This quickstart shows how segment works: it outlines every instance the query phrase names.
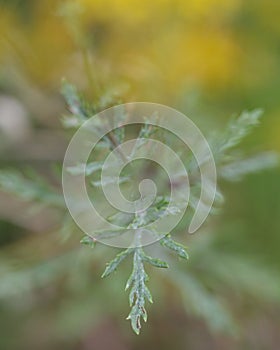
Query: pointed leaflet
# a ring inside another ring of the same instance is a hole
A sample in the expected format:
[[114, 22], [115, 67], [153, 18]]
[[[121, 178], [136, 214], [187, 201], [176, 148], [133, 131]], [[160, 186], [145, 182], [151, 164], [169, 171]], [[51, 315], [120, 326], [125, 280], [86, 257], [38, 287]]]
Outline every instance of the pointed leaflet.
[[183, 245], [176, 242], [172, 239], [170, 235], [167, 235], [167, 236], [161, 239], [160, 241], [161, 245], [170, 249], [174, 251], [178, 254], [178, 256], [184, 259], [188, 259], [189, 257]]

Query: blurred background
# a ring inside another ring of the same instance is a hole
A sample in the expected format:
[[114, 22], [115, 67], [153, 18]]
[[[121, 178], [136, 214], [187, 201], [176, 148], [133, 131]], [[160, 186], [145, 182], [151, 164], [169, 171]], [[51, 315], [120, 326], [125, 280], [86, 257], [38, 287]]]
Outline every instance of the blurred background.
[[[222, 130], [231, 116], [245, 109], [264, 108], [262, 124], [241, 146], [248, 154], [258, 151], [280, 151], [280, 23], [279, 19], [280, 3], [274, 0], [78, 0], [74, 1], [44, 0], [0, 0], [0, 169], [13, 169], [7, 178], [0, 171], [0, 182], [8, 191], [0, 193], [0, 349], [26, 349], [82, 349], [115, 350], [160, 349], [230, 349], [278, 350], [280, 341], [280, 218], [280, 169], [276, 168], [248, 176], [238, 183], [220, 183], [226, 200], [220, 215], [215, 217], [193, 237], [183, 236], [183, 242], [189, 246], [190, 259], [187, 263], [174, 261], [169, 271], [150, 270], [150, 286], [155, 303], [148, 307], [149, 318], [139, 337], [133, 334], [126, 318], [129, 308], [124, 286], [131, 268], [130, 262], [123, 265], [116, 274], [105, 280], [99, 278], [106, 263], [118, 250], [101, 246], [93, 250], [80, 246], [81, 234], [70, 220], [65, 218], [65, 209], [55, 196], [47, 196], [46, 205], [37, 204], [36, 198], [51, 193], [46, 183], [36, 178], [38, 173], [49, 182], [53, 192], [62, 193], [56, 164], [61, 163], [71, 135], [62, 129], [61, 116], [67, 112], [60, 91], [61, 79], [65, 77], [80, 88], [93, 101], [105, 100], [110, 103], [111, 96], [121, 96], [123, 101], [146, 101], [160, 103], [174, 107], [192, 118], [202, 130]], [[27, 182], [20, 175], [21, 169], [31, 174]]]

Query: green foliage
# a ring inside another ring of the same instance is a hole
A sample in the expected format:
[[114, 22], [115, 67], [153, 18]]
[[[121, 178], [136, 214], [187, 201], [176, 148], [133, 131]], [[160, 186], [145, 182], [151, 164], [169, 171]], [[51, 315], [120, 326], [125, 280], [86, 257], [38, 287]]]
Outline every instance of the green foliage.
[[[148, 277], [144, 269], [144, 262], [159, 268], [167, 268], [169, 264], [159, 259], [153, 258], [147, 255], [142, 248], [125, 249], [114, 258], [107, 266], [105, 271], [101, 277], [105, 277], [112, 273], [127, 256], [133, 252], [133, 271], [126, 285], [126, 289], [131, 288], [129, 298], [131, 309], [128, 318], [131, 322], [132, 327], [136, 334], [139, 334], [141, 326], [141, 317], [146, 323], [147, 315], [145, 308], [145, 299], [152, 302], [151, 294], [146, 285]], [[250, 162], [250, 166], [243, 166], [243, 171], [239, 169], [239, 174], [236, 170], [234, 177], [232, 169], [234, 166], [232, 156], [228, 156], [227, 152], [237, 146], [241, 141], [251, 130], [255, 126], [259, 124], [259, 120], [261, 113], [260, 109], [250, 112], [243, 112], [240, 117], [230, 122], [226, 130], [222, 136], [217, 138], [214, 149], [216, 158], [223, 166], [220, 175], [231, 180], [244, 174], [256, 170], [257, 166]], [[193, 278], [189, 276], [185, 286], [189, 291], [189, 298], [193, 296], [193, 303], [197, 300], [196, 304], [200, 311], [197, 314], [202, 314], [210, 321], [213, 313], [218, 311], [221, 319], [217, 324], [218, 328], [220, 323], [231, 324], [231, 316], [227, 313], [225, 308], [213, 297]], [[124, 223], [125, 215], [118, 213], [111, 217], [112, 222], [119, 218], [118, 223], [122, 222], [127, 228], [139, 229], [151, 222], [164, 215], [171, 215], [180, 211], [180, 207], [175, 207], [167, 209], [169, 202], [169, 198], [165, 196], [157, 196], [153, 205], [139, 215], [132, 217]], [[160, 244], [176, 253], [178, 257], [187, 260], [189, 257], [185, 247], [173, 240], [169, 234], [160, 240]], [[148, 139], [156, 133], [157, 129], [145, 123], [141, 128], [134, 148], [131, 155], [145, 144], [145, 139]], [[114, 138], [109, 139], [111, 148], [115, 147], [123, 141], [124, 137], [124, 128], [119, 128], [118, 134], [113, 134]], [[102, 165], [98, 163], [86, 165], [86, 175], [90, 175], [95, 171], [100, 169]], [[122, 177], [119, 181], [124, 182], [130, 178]], [[100, 181], [96, 181], [92, 183], [96, 186], [100, 185]], [[275, 162], [267, 160], [266, 164], [275, 164]], [[192, 187], [200, 187], [195, 182]], [[222, 194], [218, 193], [218, 199], [222, 198]], [[109, 184], [115, 179], [108, 179]], [[204, 306], [200, 303], [204, 299]], [[184, 277], [179, 279], [184, 281]]]
[[[216, 137], [212, 144], [213, 151], [217, 162], [219, 177], [231, 181], [237, 181], [247, 174], [275, 166], [278, 162], [278, 156], [272, 153], [263, 154], [250, 157], [237, 156], [231, 152], [254, 127], [258, 125], [261, 111], [257, 110], [250, 112], [243, 112], [240, 117], [231, 121], [226, 130]], [[141, 320], [147, 321], [147, 313], [145, 307], [146, 300], [152, 303], [152, 295], [147, 287], [148, 277], [144, 267], [145, 263], [161, 269], [165, 269], [172, 265], [163, 260], [147, 255], [144, 249], [137, 246], [122, 250], [107, 264], [102, 277], [106, 277], [115, 272], [121, 263], [129, 256], [133, 255], [133, 270], [127, 282], [125, 289], [130, 289], [129, 300], [131, 310], [128, 316], [135, 334], [139, 334], [141, 326]], [[190, 258], [188, 271], [182, 272], [181, 266], [171, 271], [169, 277], [181, 292], [187, 309], [192, 311], [196, 315], [203, 318], [215, 329], [229, 328], [234, 329], [232, 316], [224, 302], [210, 291], [196, 276]], [[119, 212], [113, 213], [107, 220], [124, 228], [110, 231], [98, 231], [89, 236], [82, 237], [80, 243], [91, 248], [95, 247], [99, 238], [106, 238], [115, 237], [122, 234], [128, 229], [135, 229], [141, 236], [141, 227], [152, 223], [157, 219], [164, 216], [177, 214], [180, 210], [180, 202], [169, 206], [169, 198], [165, 193], [157, 196], [152, 205], [147, 209], [136, 215]], [[0, 175], [0, 186], [4, 191], [15, 194], [26, 200], [40, 202], [54, 207], [64, 208], [63, 196], [37, 174], [28, 172], [24, 175], [13, 170], [1, 170]], [[76, 87], [64, 81], [61, 89], [71, 115], [63, 117], [63, 126], [77, 128], [88, 118], [103, 108], [113, 104], [113, 99], [105, 97], [98, 103], [88, 103], [83, 95], [79, 93]], [[92, 185], [98, 190], [100, 183], [100, 171], [104, 163], [98, 160], [85, 164], [78, 164], [67, 169], [74, 176], [85, 173]], [[114, 121], [116, 129], [104, 138], [99, 144], [102, 148], [102, 152], [108, 152], [122, 143], [125, 137], [125, 128], [119, 127], [126, 116], [124, 110], [121, 115], [116, 115]], [[165, 254], [166, 248], [183, 260], [188, 260], [189, 257], [185, 246], [177, 242], [169, 234], [159, 240], [159, 244], [155, 244], [160, 250], [161, 254]], [[209, 257], [208, 273], [212, 279], [225, 279], [230, 287], [233, 283], [219, 261], [219, 252], [213, 257]], [[146, 123], [140, 128], [138, 139], [132, 152], [132, 156], [136, 150], [142, 147], [151, 136], [155, 137], [158, 129]], [[0, 287], [0, 294], [4, 295], [11, 285], [20, 285], [22, 278], [20, 274], [14, 273], [10, 280], [4, 280], [4, 286]], [[197, 193], [200, 189], [199, 177], [194, 176], [191, 186], [191, 200], [195, 202], [198, 198]], [[196, 254], [201, 258], [208, 259], [208, 250], [207, 246], [202, 245], [201, 251]], [[245, 276], [240, 276], [240, 284], [245, 291], [247, 287], [247, 277], [251, 272], [247, 271]], [[188, 171], [196, 173], [195, 161], [191, 159], [186, 166]], [[130, 185], [130, 177], [126, 173], [118, 180], [125, 185]], [[238, 262], [231, 259], [230, 264], [232, 271], [238, 271]], [[53, 277], [45, 274], [44, 270], [39, 280], [47, 280]], [[216, 202], [222, 203], [223, 195], [218, 191]], [[52, 269], [54, 275], [59, 270], [54, 262]], [[104, 185], [114, 182], [116, 178], [108, 178]], [[103, 125], [97, 124], [95, 132], [99, 132]], [[60, 258], [68, 263], [71, 257]], [[37, 270], [30, 273], [40, 274]], [[31, 286], [25, 285], [26, 291]], [[132, 189], [131, 196], [135, 195]], [[267, 293], [264, 287], [263, 294]], [[183, 262], [177, 261], [179, 265]]]

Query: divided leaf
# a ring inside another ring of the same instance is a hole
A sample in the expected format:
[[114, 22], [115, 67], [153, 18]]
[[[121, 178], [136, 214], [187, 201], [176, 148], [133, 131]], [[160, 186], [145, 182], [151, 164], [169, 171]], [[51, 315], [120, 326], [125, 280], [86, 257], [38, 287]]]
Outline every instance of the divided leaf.
[[131, 275], [126, 285], [126, 289], [131, 288], [129, 296], [129, 301], [132, 308], [127, 318], [131, 323], [132, 328], [137, 335], [140, 333], [141, 325], [141, 317], [146, 323], [147, 319], [147, 313], [145, 307], [145, 299], [152, 303], [152, 299], [151, 294], [149, 290], [146, 285], [147, 280], [148, 282], [148, 277], [144, 269], [142, 248], [135, 248], [134, 253], [133, 266], [133, 270]]

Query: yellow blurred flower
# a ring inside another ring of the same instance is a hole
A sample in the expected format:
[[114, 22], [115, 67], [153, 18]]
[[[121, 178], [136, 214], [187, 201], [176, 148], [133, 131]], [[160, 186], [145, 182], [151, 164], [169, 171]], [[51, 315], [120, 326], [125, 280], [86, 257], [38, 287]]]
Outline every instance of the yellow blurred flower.
[[[79, 50], [86, 45], [95, 59], [93, 70], [99, 72], [101, 76], [124, 79], [134, 86], [140, 98], [144, 90], [146, 98], [152, 83], [155, 89], [165, 87], [174, 93], [190, 82], [202, 86], [219, 88], [237, 80], [240, 66], [248, 64], [248, 58], [243, 54], [238, 40], [232, 29], [230, 19], [244, 4], [239, 0], [78, 0], [61, 1], [57, 0], [40, 0], [35, 7], [35, 15], [31, 23], [27, 25], [20, 21], [10, 8], [4, 7], [1, 13], [0, 27], [2, 38], [0, 45], [0, 59], [6, 57], [6, 62], [19, 67], [31, 78], [40, 83], [48, 85], [60, 80], [61, 76], [68, 75], [70, 69], [81, 76], [81, 54]], [[257, 11], [271, 12], [266, 6], [258, 4]], [[254, 74], [249, 74], [244, 79], [255, 81]]]

